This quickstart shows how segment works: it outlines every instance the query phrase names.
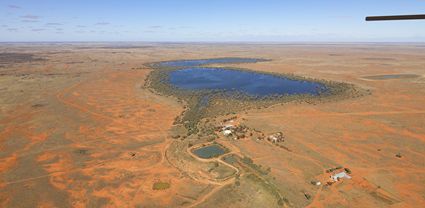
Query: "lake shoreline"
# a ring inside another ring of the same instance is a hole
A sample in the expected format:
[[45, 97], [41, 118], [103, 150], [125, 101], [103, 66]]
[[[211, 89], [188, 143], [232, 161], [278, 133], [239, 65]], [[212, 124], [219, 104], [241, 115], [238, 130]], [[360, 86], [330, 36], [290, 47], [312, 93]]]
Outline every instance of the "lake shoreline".
[[[266, 108], [278, 104], [288, 103], [294, 101], [315, 104], [359, 97], [369, 93], [352, 84], [321, 79], [310, 78], [292, 74], [287, 74], [271, 72], [261, 72], [249, 69], [232, 66], [220, 67], [210, 67], [211, 64], [187, 66], [164, 66], [160, 63], [169, 63], [174, 61], [165, 61], [163, 62], [157, 62], [146, 64], [152, 70], [146, 78], [145, 87], [151, 89], [158, 94], [162, 95], [175, 97], [178, 101], [184, 103], [185, 109], [180, 116], [176, 118], [175, 124], [183, 124], [188, 131], [188, 135], [198, 133], [198, 124], [200, 120], [205, 118], [233, 114], [255, 108]], [[305, 94], [283, 95], [260, 97], [260, 98], [247, 95], [243, 93], [237, 92], [229, 94], [225, 90], [221, 91], [213, 90], [183, 90], [173, 86], [168, 81], [170, 72], [188, 68], [195, 67], [236, 70], [274, 76], [292, 80], [311, 82], [318, 83], [326, 87], [326, 92], [315, 95]], [[207, 96], [208, 102], [207, 106], [203, 105], [201, 101]], [[251, 63], [256, 63], [260, 61], [271, 61], [268, 59], [254, 59], [257, 61]], [[231, 65], [239, 64], [244, 62], [236, 63], [224, 63]], [[194, 61], [192, 60], [175, 60], [178, 61]], [[203, 61], [208, 59], [199, 59]]]

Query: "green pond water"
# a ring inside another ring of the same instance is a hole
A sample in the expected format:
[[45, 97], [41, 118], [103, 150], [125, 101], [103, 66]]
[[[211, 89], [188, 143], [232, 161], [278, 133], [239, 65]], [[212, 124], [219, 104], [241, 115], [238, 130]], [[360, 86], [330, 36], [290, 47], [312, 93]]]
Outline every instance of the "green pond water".
[[196, 155], [201, 158], [207, 159], [217, 157], [225, 153], [226, 151], [224, 148], [219, 145], [215, 144], [211, 145], [210, 145], [196, 149], [192, 152]]

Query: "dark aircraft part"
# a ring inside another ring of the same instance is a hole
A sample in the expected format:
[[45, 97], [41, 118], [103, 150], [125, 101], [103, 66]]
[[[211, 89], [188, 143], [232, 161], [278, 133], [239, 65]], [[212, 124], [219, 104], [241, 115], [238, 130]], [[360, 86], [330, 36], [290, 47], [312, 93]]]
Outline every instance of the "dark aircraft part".
[[370, 16], [366, 17], [366, 21], [384, 21], [401, 20], [414, 20], [425, 19], [425, 14], [417, 14], [415, 15], [402, 15], [384, 16]]

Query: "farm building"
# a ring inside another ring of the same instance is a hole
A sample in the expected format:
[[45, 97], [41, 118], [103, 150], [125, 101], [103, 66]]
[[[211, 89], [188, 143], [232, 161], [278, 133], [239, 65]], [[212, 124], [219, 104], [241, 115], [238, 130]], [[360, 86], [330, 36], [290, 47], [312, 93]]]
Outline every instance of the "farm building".
[[232, 131], [228, 129], [226, 130], [224, 130], [223, 133], [224, 136], [228, 136], [232, 134]]
[[267, 140], [273, 143], [277, 143], [285, 141], [284, 140], [284, 138], [283, 133], [279, 132], [278, 132], [276, 133], [275, 133], [267, 137]]
[[335, 174], [331, 176], [331, 179], [335, 182], [340, 180], [338, 179], [343, 179], [343, 178], [347, 179], [351, 179], [351, 175], [350, 177], [346, 172], [342, 172]]

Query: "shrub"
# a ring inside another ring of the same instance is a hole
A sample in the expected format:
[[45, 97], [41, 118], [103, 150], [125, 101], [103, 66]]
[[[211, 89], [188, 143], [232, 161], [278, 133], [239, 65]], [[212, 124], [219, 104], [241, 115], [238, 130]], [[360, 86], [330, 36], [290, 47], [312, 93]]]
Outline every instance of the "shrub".
[[243, 156], [243, 160], [242, 158], [243, 162], [244, 162], [248, 164], [252, 164], [253, 162], [254, 161], [250, 158], [245, 156], [244, 158]]
[[352, 173], [350, 169], [348, 168], [344, 168], [344, 171], [349, 174], [351, 174]]
[[209, 142], [211, 142], [215, 140], [215, 138], [214, 137], [210, 137], [206, 140]]
[[170, 188], [170, 184], [168, 182], [164, 182], [158, 181], [160, 182], [155, 182], [153, 185], [152, 189], [155, 190], [164, 190]]

